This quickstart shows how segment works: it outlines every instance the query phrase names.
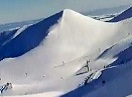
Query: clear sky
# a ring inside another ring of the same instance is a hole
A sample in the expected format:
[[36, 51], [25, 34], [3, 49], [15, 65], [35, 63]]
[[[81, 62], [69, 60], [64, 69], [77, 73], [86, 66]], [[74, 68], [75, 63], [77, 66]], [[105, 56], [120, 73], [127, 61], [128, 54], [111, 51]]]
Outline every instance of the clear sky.
[[107, 8], [112, 7], [116, 7], [122, 5], [132, 5], [132, 0], [0, 0], [0, 24], [4, 23], [20, 21], [28, 20], [37, 19], [41, 18], [46, 17], [55, 13], [62, 10], [67, 8], [70, 9], [80, 12], [84, 12], [91, 11], [95, 9]]

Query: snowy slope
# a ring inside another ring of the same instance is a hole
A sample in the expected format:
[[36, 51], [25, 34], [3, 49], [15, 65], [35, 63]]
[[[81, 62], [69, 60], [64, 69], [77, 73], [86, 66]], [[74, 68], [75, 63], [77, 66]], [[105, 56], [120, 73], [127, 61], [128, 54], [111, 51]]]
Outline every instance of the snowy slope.
[[[86, 85], [79, 88], [62, 96], [63, 97], [126, 97], [126, 96], [131, 94], [132, 92], [132, 85], [131, 81], [132, 79], [131, 75], [132, 69], [131, 62], [127, 64], [125, 65], [127, 66], [123, 65], [121, 66], [108, 68], [102, 71], [102, 74], [98, 79], [94, 80]], [[105, 81], [105, 83], [102, 82]]]
[[128, 95], [127, 97], [132, 97], [132, 95]]
[[[97, 62], [100, 62], [100, 64], [108, 64], [106, 61], [109, 59], [109, 60], [115, 57], [115, 56], [118, 52], [119, 54], [120, 55], [116, 56], [116, 61], [112, 62], [113, 63], [108, 65], [110, 66], [108, 68], [104, 69], [97, 70], [100, 72], [101, 70], [102, 75], [97, 79], [94, 80], [86, 85], [81, 87], [62, 96], [63, 97], [98, 97], [126, 97], [126, 96], [131, 94], [132, 92], [132, 82], [131, 84], [132, 76], [131, 77], [132, 69], [132, 64], [131, 66], [132, 61], [130, 55], [131, 55], [131, 51], [130, 51], [132, 39], [131, 37], [126, 38], [128, 39], [124, 39], [118, 43], [117, 43], [114, 45], [109, 49], [108, 49], [101, 54], [98, 59]], [[121, 53], [125, 56], [121, 57], [123, 56], [119, 53]], [[128, 51], [126, 53], [126, 50], [130, 50]], [[102, 82], [105, 81], [105, 84]], [[128, 59], [129, 57], [129, 61]], [[121, 61], [123, 62], [120, 62]]]
[[[28, 26], [23, 26], [25, 27], [20, 28], [11, 35], [6, 34], [10, 36], [9, 38], [5, 35], [6, 39], [1, 42], [0, 49], [0, 79], [1, 77], [0, 86], [10, 81], [13, 85], [13, 89], [5, 92], [3, 95], [9, 96], [11, 97], [16, 95], [22, 97], [50, 97], [47, 95], [56, 96], [61, 95], [66, 93], [74, 94], [74, 93], [69, 92], [77, 88], [77, 90], [81, 95], [80, 89], [84, 87], [84, 88], [91, 92], [91, 94], [88, 92], [88, 95], [93, 95], [95, 96], [87, 96], [90, 97], [97, 97], [97, 92], [105, 90], [99, 85], [99, 87], [92, 87], [94, 86], [102, 81], [102, 78], [107, 78], [109, 85], [113, 85], [115, 80], [124, 79], [127, 75], [130, 76], [128, 71], [132, 72], [130, 68], [131, 66], [131, 54], [129, 55], [130, 57], [125, 59], [123, 56], [125, 54], [129, 54], [131, 46], [132, 38], [131, 40], [132, 29], [131, 24], [132, 26], [132, 18], [122, 21], [115, 23], [102, 22], [80, 14], [71, 10], [67, 9], [65, 10], [39, 22], [39, 23]], [[76, 75], [81, 68], [86, 65], [86, 60], [90, 60], [89, 65], [91, 71], [80, 75]], [[92, 74], [91, 78], [96, 81], [90, 81], [90, 89], [89, 84], [85, 87], [83, 85], [86, 78]], [[127, 66], [119, 65], [123, 63], [119, 61], [124, 59], [127, 60], [124, 64], [128, 64]], [[101, 69], [105, 66], [116, 66], [111, 68], [105, 69]], [[107, 76], [111, 74], [113, 76], [110, 78]], [[127, 96], [125, 91], [123, 95]], [[130, 86], [132, 83], [128, 82]], [[129, 93], [132, 93], [131, 89]], [[76, 95], [76, 90], [74, 91]]]

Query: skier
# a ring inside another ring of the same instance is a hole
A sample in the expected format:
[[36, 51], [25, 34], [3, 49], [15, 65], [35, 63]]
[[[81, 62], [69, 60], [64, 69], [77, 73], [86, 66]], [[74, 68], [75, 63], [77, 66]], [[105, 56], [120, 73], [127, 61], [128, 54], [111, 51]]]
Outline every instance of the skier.
[[62, 62], [63, 66], [65, 63], [63, 60]]
[[104, 79], [102, 82], [102, 86], [103, 85], [106, 83]]
[[84, 85], [84, 86], [87, 85], [89, 78], [85, 78]]
[[8, 89], [12, 89], [12, 85], [13, 84], [9, 83]]
[[26, 76], [29, 74], [25, 73], [25, 77]]
[[87, 59], [86, 64], [87, 70], [90, 71], [89, 64], [90, 60], [88, 61]]
[[6, 83], [8, 84], [3, 85], [0, 90], [0, 91], [2, 95], [3, 91], [7, 91], [5, 90], [10, 89], [12, 88], [12, 84], [10, 83]]

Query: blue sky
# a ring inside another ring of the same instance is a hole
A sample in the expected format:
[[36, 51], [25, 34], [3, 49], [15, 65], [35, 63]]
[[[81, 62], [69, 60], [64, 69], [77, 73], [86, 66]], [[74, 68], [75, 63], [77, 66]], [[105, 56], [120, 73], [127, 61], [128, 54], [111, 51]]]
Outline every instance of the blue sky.
[[110, 8], [119, 6], [124, 5], [132, 5], [132, 0], [0, 0], [0, 24], [4, 23], [13, 22], [28, 20], [36, 19], [46, 17], [51, 15], [57, 12], [67, 8], [70, 9], [80, 12], [86, 12], [91, 11], [95, 9]]

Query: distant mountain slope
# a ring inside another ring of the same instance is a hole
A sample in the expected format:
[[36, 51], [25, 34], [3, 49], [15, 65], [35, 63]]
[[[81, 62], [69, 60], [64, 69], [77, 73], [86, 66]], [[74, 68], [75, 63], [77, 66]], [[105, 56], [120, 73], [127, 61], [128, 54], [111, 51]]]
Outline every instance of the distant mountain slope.
[[14, 30], [5, 31], [0, 33], [0, 47], [4, 45], [4, 43], [5, 45], [7, 41], [8, 41], [14, 36], [18, 29], [12, 29]]
[[32, 25], [25, 29], [24, 31], [14, 38], [7, 43], [1, 46], [0, 49], [0, 60], [4, 59], [5, 58], [16, 57], [21, 55], [32, 49], [40, 44], [43, 39], [45, 38], [48, 33], [48, 29], [53, 25], [56, 23], [57, 23], [58, 19], [61, 17], [63, 12], [61, 12], [53, 16], [43, 20], [40, 22]]
[[0, 24], [0, 32], [6, 31], [13, 28], [25, 26], [24, 25], [34, 24], [42, 20], [43, 19], [38, 19], [36, 20], [32, 20], [20, 22], [10, 23], [4, 24]]
[[110, 22], [117, 22], [125, 19], [130, 18], [132, 17], [132, 7], [129, 8], [120, 14], [109, 21]]
[[119, 6], [110, 8], [96, 9], [92, 11], [88, 12], [82, 12], [83, 16], [84, 15], [90, 16], [88, 15], [92, 16], [96, 16], [105, 15], [118, 13], [122, 11], [123, 10], [127, 9], [130, 5], [123, 5]]

